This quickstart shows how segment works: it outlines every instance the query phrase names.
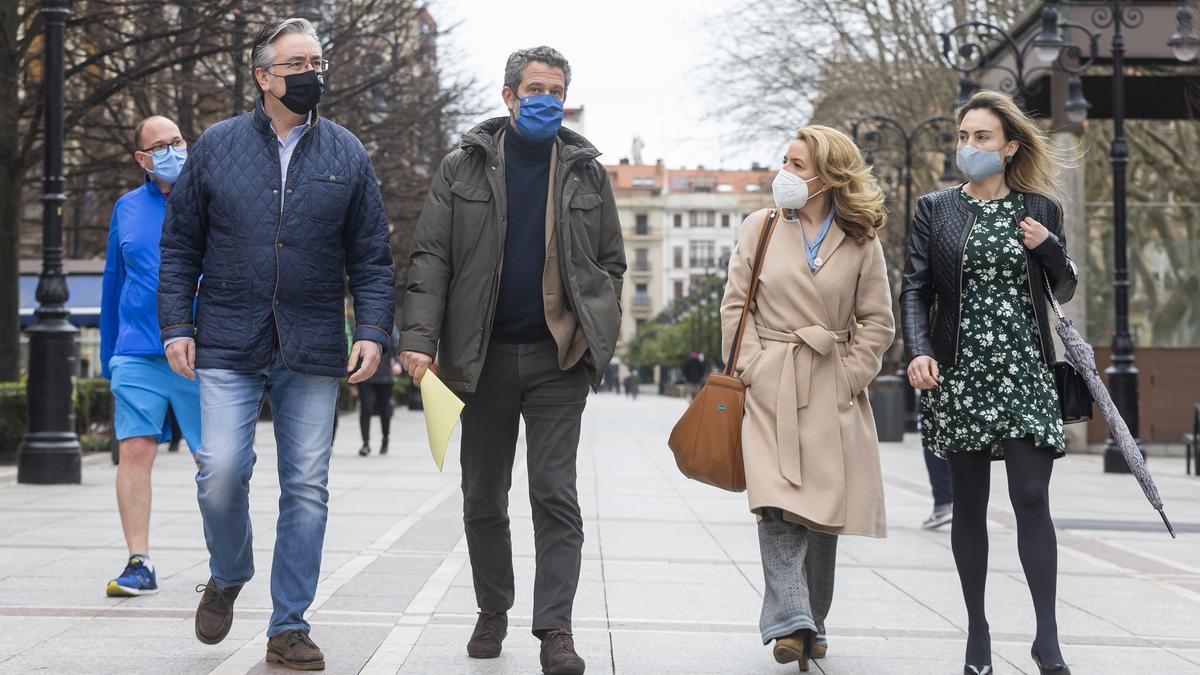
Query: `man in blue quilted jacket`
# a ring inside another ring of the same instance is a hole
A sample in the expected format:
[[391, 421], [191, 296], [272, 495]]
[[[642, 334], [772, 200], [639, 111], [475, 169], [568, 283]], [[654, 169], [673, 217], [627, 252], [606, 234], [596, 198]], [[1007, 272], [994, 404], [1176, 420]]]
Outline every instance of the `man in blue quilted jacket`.
[[[260, 31], [251, 54], [253, 73], [262, 93], [254, 111], [213, 125], [197, 141], [169, 199], [162, 238], [158, 298], [160, 332], [172, 369], [199, 382], [204, 445], [199, 453], [198, 493], [212, 575], [204, 586], [194, 625], [200, 641], [214, 645], [228, 636], [237, 595], [254, 574], [248, 495], [255, 454], [251, 446], [263, 397], [270, 397], [277, 451], [280, 499], [271, 578], [273, 609], [268, 630], [267, 660], [293, 669], [322, 670], [324, 655], [312, 640], [304, 617], [317, 588], [327, 516], [327, 479], [339, 377], [358, 383], [372, 375], [389, 343], [394, 311], [393, 270], [386, 215], [369, 155], [352, 133], [317, 114], [328, 64], [312, 24], [293, 18], [272, 22]], [[349, 358], [344, 330], [344, 274], [354, 301], [355, 324]], [[198, 302], [193, 320], [192, 301], [201, 275]]]

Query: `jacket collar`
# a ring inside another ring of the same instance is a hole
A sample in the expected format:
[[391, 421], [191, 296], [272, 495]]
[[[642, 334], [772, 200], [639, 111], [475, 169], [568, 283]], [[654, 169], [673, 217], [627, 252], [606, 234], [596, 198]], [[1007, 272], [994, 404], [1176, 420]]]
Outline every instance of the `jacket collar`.
[[[509, 118], [505, 116], [489, 119], [479, 124], [464, 134], [461, 145], [464, 150], [471, 148], [478, 147], [485, 151], [489, 158], [499, 158], [499, 138], [506, 126]], [[569, 129], [559, 128], [555, 143], [559, 162], [566, 165], [582, 160], [589, 160], [600, 156], [601, 152], [581, 135]]]
[[[277, 135], [272, 125], [272, 120], [266, 113], [262, 96], [260, 95], [256, 102], [255, 109], [252, 114], [252, 125], [261, 133], [268, 136], [275, 136]], [[313, 109], [311, 117], [310, 130], [316, 127], [320, 118], [318, 105]]]

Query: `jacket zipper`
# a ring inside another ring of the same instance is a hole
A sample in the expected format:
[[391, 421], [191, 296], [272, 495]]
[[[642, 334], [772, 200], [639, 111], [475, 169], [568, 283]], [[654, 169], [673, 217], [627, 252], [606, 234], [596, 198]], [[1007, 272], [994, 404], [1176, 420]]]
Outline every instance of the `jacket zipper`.
[[956, 324], [956, 343], [954, 355], [954, 361], [957, 362], [961, 338], [961, 326], [963, 307], [963, 298], [964, 294], [963, 279], [965, 264], [965, 258], [970, 239], [979, 216], [973, 214], [971, 224], [969, 228], [968, 233], [963, 245], [962, 253], [960, 257], [958, 320]]
[[1034, 324], [1039, 337], [1038, 346], [1045, 365], [1050, 365], [1048, 357], [1045, 351], [1044, 338], [1040, 326], [1040, 318], [1038, 314], [1038, 308], [1032, 284], [1032, 268], [1028, 250], [1022, 243], [1021, 245], [1026, 261], [1026, 271], [1027, 283], [1029, 290], [1030, 298], [1034, 313]]
[[[292, 369], [286, 360], [282, 343], [282, 334], [278, 319], [278, 294], [280, 279], [280, 262], [279, 257], [281, 231], [286, 200], [286, 184], [280, 186], [279, 216], [277, 222], [277, 230], [275, 240], [275, 256], [276, 272], [272, 298], [272, 316], [275, 327], [280, 358], [286, 368]], [[302, 135], [293, 153], [292, 158], [294, 160], [306, 138], [316, 128], [316, 119]], [[279, 158], [277, 143], [272, 145], [277, 167], [281, 166]], [[290, 183], [295, 165], [294, 161], [290, 161], [287, 174]], [[275, 138], [271, 140], [276, 140], [278, 135], [273, 133]]]

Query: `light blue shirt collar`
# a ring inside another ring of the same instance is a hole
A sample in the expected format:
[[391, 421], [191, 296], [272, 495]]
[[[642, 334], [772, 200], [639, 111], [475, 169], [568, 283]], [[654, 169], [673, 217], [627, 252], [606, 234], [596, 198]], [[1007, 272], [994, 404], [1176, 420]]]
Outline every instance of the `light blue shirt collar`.
[[290, 130], [286, 139], [282, 140], [276, 135], [280, 156], [281, 182], [281, 203], [286, 186], [288, 169], [291, 159], [300, 140], [306, 131], [312, 126], [312, 112], [310, 111], [306, 119], [305, 123]]
[[819, 267], [817, 254], [823, 241], [830, 230], [835, 214], [835, 210], [831, 204], [830, 211], [823, 223], [817, 235], [811, 243], [807, 239], [802, 226], [801, 227], [801, 233], [804, 240], [805, 249], [808, 265], [811, 271], [815, 272]]

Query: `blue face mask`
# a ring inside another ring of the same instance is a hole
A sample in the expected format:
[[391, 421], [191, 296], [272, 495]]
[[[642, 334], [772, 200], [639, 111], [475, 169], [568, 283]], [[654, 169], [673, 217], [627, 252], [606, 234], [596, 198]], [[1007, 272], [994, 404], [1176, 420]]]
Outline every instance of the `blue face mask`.
[[539, 94], [519, 99], [519, 112], [515, 122], [516, 129], [524, 137], [533, 141], [546, 141], [555, 135], [561, 126], [563, 115], [563, 103], [557, 98], [548, 94]]
[[[986, 151], [970, 146], [964, 146], [956, 151], [956, 165], [971, 182], [978, 182], [1003, 171], [1005, 160], [999, 151]], [[1007, 161], [1012, 161], [1010, 156]]]
[[154, 166], [152, 173], [155, 177], [172, 184], [175, 183], [187, 158], [187, 148], [179, 149], [168, 147], [161, 150], [150, 153]]

